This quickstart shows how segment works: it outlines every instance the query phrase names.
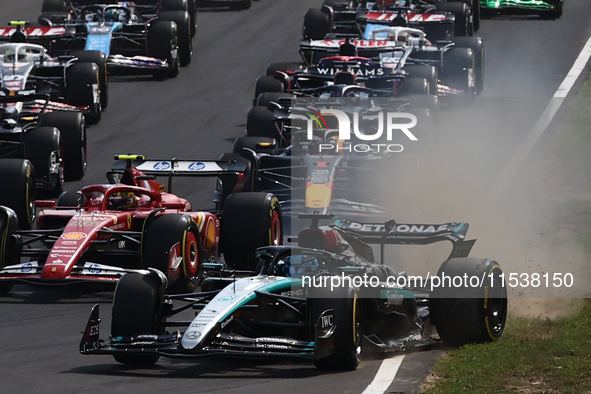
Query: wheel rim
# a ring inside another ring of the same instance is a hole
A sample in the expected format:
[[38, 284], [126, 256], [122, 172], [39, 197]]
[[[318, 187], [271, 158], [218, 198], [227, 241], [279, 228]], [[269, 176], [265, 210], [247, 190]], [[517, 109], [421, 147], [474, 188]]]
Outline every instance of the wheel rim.
[[270, 240], [270, 244], [274, 246], [277, 246], [281, 244], [281, 223], [279, 217], [279, 212], [275, 210], [273, 210], [272, 219], [271, 218]]
[[199, 256], [197, 239], [194, 232], [189, 231], [186, 236], [183, 255], [185, 264], [185, 271], [189, 279], [197, 276], [199, 266], [198, 261]]
[[492, 335], [496, 338], [502, 333], [505, 323], [507, 311], [507, 306], [506, 289], [502, 286], [501, 274], [498, 270], [494, 270], [494, 284], [489, 289], [490, 293], [490, 297], [487, 298], [487, 325]]

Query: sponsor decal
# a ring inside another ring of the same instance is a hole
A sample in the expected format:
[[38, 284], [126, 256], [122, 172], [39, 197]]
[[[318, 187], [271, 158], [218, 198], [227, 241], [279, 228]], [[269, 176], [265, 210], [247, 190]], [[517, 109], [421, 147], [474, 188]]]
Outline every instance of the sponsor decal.
[[229, 323], [233, 321], [233, 315], [230, 315], [226, 320], [221, 323], [221, 329], [225, 328]]
[[198, 171], [202, 170], [206, 167], [204, 163], [200, 162], [192, 162], [194, 163], [190, 163], [188, 167], [190, 171]]
[[396, 291], [388, 291], [387, 293], [387, 297], [386, 304], [389, 306], [397, 306], [402, 305], [402, 304], [404, 300], [404, 295], [399, 293]]
[[33, 264], [31, 263], [25, 263], [21, 268], [21, 272], [23, 273], [27, 273], [32, 271], [33, 269]]
[[171, 168], [171, 164], [169, 162], [165, 161], [161, 161], [154, 164], [153, 167], [156, 170], [167, 170]]
[[98, 274], [102, 272], [102, 269], [100, 265], [99, 264], [95, 264], [93, 263], [88, 267], [88, 271], [91, 273]]
[[332, 327], [334, 324], [334, 317], [332, 314], [329, 314], [321, 316], [321, 328], [324, 329]]
[[236, 296], [234, 295], [230, 295], [222, 297], [221, 297], [217, 299], [217, 301], [224, 302], [231, 302], [235, 300], [236, 298]]
[[303, 289], [300, 289], [296, 290], [292, 290], [284, 292], [281, 292], [281, 295], [290, 297], [303, 296], [304, 294], [304, 293]]
[[[66, 30], [64, 27], [36, 27], [32, 28], [24, 28], [26, 36], [47, 36], [64, 34]], [[11, 36], [16, 30], [16, 28], [0, 28], [0, 36]]]
[[185, 338], [191, 340], [195, 340], [201, 337], [201, 333], [202, 332], [194, 330], [196, 331], [190, 331], [185, 334]]
[[[347, 67], [346, 71], [351, 73], [357, 76], [365, 77], [374, 76], [381, 76], [392, 73], [390, 71], [383, 68], [376, 68], [370, 69], [351, 67]], [[324, 75], [333, 76], [338, 72], [343, 71], [342, 68], [330, 67], [318, 67], [313, 70], [320, 75]]]
[[71, 240], [79, 240], [85, 238], [86, 238], [87, 235], [85, 233], [77, 232], [69, 232], [71, 233], [66, 233], [61, 236], [62, 239]]

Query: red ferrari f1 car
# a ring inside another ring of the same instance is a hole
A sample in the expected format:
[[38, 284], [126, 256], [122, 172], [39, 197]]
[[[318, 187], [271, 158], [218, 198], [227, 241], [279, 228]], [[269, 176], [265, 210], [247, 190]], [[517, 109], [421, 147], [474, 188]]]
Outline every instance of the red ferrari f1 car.
[[0, 206], [0, 292], [7, 293], [15, 283], [52, 284], [64, 284], [84, 281], [112, 283], [128, 272], [147, 272], [151, 267], [160, 270], [167, 276], [170, 287], [179, 292], [193, 291], [201, 276], [201, 263], [215, 262], [222, 253], [227, 265], [241, 267], [247, 259], [255, 259], [256, 247], [281, 244], [282, 218], [278, 199], [271, 193], [241, 193], [228, 196], [223, 205], [223, 212], [192, 211], [190, 202], [165, 191], [165, 186], [155, 181], [156, 175], [167, 175], [170, 184], [173, 176], [240, 176], [244, 170], [239, 163], [226, 161], [145, 160], [142, 156], [115, 156], [126, 163], [107, 174], [111, 184], [85, 186], [76, 194], [63, 194], [58, 201], [35, 201], [39, 211], [36, 230], [19, 230], [17, 214], [11, 208]]

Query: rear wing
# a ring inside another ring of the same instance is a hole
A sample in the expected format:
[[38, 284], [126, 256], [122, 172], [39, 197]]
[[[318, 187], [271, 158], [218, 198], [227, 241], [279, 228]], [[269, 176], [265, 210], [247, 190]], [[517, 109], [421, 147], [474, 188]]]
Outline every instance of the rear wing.
[[231, 174], [238, 175], [245, 172], [247, 168], [247, 163], [240, 161], [200, 160], [182, 160], [178, 159], [148, 160], [144, 156], [138, 155], [118, 155], [114, 157], [116, 161], [112, 167], [112, 171], [118, 172], [122, 172], [128, 167], [133, 167], [147, 175], [156, 176], [219, 176], [227, 174]]
[[393, 41], [381, 40], [372, 40], [360, 39], [358, 35], [342, 34], [342, 37], [319, 40], [306, 40], [300, 41], [300, 54], [305, 63], [309, 66], [315, 64], [321, 58], [338, 54], [340, 46], [348, 41], [357, 47], [358, 56], [370, 58], [375, 58], [379, 57], [380, 53], [392, 52], [401, 49], [400, 45]]
[[22, 24], [15, 25], [6, 27], [0, 27], [0, 41], [10, 41], [13, 35], [17, 30], [21, 30], [25, 35], [28, 42], [41, 41], [51, 39], [60, 36], [64, 35], [66, 32], [66, 28], [62, 26], [42, 27], [22, 27]]
[[383, 247], [388, 244], [409, 245], [426, 245], [444, 241], [450, 241], [453, 247], [449, 258], [467, 257], [476, 240], [466, 240], [466, 234], [470, 224], [463, 222], [453, 222], [441, 224], [415, 224], [397, 223], [392, 220], [381, 223], [361, 223], [349, 220], [336, 220], [334, 225], [339, 231], [345, 235], [351, 236], [368, 244], [379, 244], [382, 248], [382, 257], [384, 253]]

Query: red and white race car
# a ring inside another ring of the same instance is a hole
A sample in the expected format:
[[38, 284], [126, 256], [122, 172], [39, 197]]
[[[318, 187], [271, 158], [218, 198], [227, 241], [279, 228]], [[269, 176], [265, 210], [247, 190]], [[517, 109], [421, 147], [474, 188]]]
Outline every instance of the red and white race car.
[[126, 162], [125, 168], [109, 172], [109, 178], [119, 183], [86, 186], [76, 194], [66, 193], [57, 201], [37, 201], [36, 205], [40, 210], [37, 220], [37, 228], [32, 230], [19, 230], [17, 216], [12, 209], [0, 205], [0, 292], [8, 292], [15, 283], [50, 284], [62, 284], [90, 281], [106, 283], [115, 282], [125, 273], [157, 269], [165, 275], [173, 291], [185, 292], [194, 290], [201, 276], [201, 263], [216, 261], [221, 251], [227, 264], [239, 268], [255, 257], [255, 249], [260, 246], [279, 245], [282, 239], [282, 218], [278, 199], [271, 193], [240, 193], [229, 196], [224, 203], [223, 221], [220, 212], [194, 211], [188, 201], [165, 191], [165, 187], [148, 174], [199, 176], [238, 176], [244, 171], [233, 161], [146, 161], [142, 156], [116, 156]]

